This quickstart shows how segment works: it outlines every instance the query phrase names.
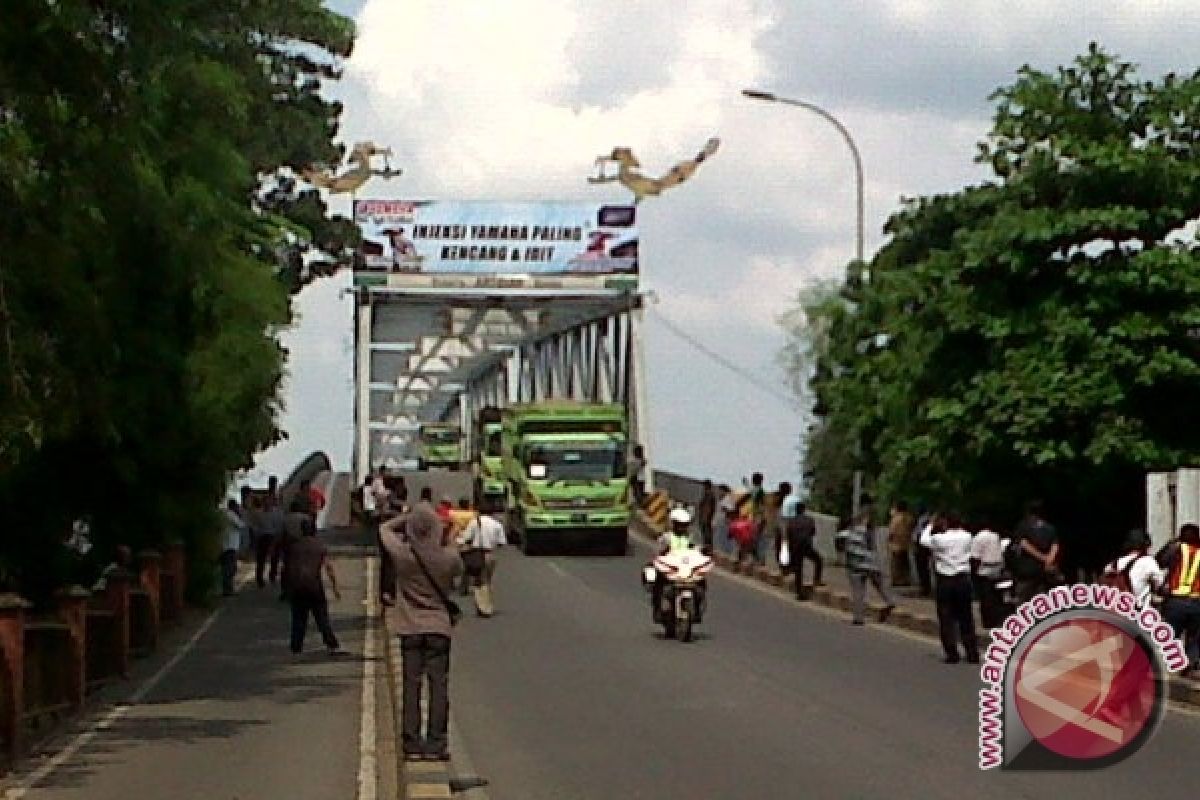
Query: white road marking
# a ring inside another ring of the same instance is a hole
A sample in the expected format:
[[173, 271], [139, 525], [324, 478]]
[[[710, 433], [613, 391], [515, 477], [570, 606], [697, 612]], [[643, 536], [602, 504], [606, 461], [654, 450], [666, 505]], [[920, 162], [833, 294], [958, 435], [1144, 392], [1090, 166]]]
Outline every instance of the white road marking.
[[357, 781], [357, 800], [375, 800], [377, 793], [376, 690], [376, 626], [377, 603], [375, 559], [368, 556], [365, 560], [366, 586], [367, 597], [364, 602], [366, 619], [363, 652], [363, 666], [360, 731], [360, 760]]
[[547, 563], [548, 567], [553, 571], [562, 577], [567, 578], [571, 578], [570, 574], [566, 572], [563, 568], [556, 563], [552, 561]]
[[[132, 707], [142, 701], [194, 648], [198, 642], [213, 625], [227, 605], [221, 605], [213, 611], [176, 654], [146, 681], [124, 702], [116, 705], [103, 715], [92, 728], [78, 735], [46, 763], [24, 778], [20, 780], [17, 786], [6, 790], [4, 800], [19, 800], [27, 795], [29, 791], [44, 781], [72, 758], [101, 732], [108, 730], [118, 721], [125, 716]], [[251, 580], [251, 574], [246, 571], [238, 581], [236, 588], [241, 589]]]

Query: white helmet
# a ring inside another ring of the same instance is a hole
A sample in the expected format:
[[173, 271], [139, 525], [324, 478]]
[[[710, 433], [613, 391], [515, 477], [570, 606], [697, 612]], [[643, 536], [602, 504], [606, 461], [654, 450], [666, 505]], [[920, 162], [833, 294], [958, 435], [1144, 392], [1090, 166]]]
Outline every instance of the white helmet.
[[669, 518], [672, 523], [686, 524], [690, 524], [692, 520], [692, 516], [686, 508], [678, 507], [671, 511]]

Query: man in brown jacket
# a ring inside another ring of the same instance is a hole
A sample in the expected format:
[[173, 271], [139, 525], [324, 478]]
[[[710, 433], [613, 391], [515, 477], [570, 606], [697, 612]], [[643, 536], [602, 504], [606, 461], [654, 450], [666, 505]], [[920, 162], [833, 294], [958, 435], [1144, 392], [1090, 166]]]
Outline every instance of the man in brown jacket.
[[[448, 760], [449, 673], [452, 624], [448, 606], [448, 594], [456, 577], [464, 570], [456, 547], [447, 537], [442, 521], [428, 501], [423, 499], [409, 513], [391, 518], [381, 525], [380, 535], [387, 556], [394, 564], [398, 590], [395, 605], [391, 610], [393, 631], [400, 636], [403, 665], [402, 747], [407, 760]], [[422, 683], [428, 678], [430, 702], [427, 735], [421, 736], [421, 703]]]

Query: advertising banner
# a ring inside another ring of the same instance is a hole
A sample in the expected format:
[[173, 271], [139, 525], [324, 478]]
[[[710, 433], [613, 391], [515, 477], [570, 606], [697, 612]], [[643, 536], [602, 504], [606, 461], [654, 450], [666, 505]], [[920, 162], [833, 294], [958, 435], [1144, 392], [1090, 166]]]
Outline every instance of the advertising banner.
[[519, 203], [408, 201], [365, 199], [355, 201], [355, 218], [363, 237], [357, 270], [365, 273], [415, 275], [636, 275], [638, 271], [638, 241], [635, 206], [591, 203]]

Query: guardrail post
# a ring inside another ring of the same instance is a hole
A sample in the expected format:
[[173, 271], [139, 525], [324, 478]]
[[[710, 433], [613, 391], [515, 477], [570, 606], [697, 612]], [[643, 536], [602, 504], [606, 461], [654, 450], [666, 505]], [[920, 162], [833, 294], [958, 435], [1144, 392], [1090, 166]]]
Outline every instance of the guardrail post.
[[130, 613], [130, 573], [118, 567], [106, 577], [104, 604], [113, 615], [116, 628], [115, 642], [114, 665], [121, 678], [127, 678], [129, 669], [131, 628]]
[[157, 645], [162, 618], [161, 607], [162, 603], [161, 592], [161, 554], [153, 550], [143, 550], [137, 554], [140, 586], [147, 593], [151, 610], [149, 643], [152, 648]]
[[67, 626], [71, 644], [71, 663], [67, 671], [68, 679], [67, 696], [73, 708], [77, 709], [82, 707], [86, 693], [87, 679], [86, 668], [87, 652], [86, 648], [87, 604], [91, 593], [80, 586], [76, 585], [60, 590], [57, 594], [59, 616]]
[[24, 707], [24, 668], [25, 612], [31, 605], [17, 594], [0, 594], [0, 667], [4, 680], [0, 682], [0, 733], [11, 758], [17, 756], [21, 752], [23, 741], [21, 720]]

